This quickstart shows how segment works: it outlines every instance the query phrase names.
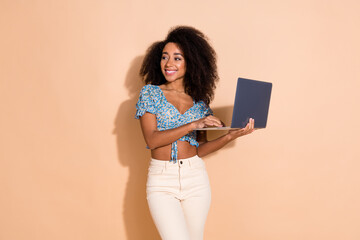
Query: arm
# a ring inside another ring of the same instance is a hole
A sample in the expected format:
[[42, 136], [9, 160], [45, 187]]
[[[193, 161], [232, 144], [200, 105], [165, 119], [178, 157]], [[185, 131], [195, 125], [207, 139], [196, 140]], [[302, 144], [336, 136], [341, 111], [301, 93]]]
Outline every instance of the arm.
[[199, 140], [200, 144], [198, 148], [198, 156], [201, 157], [205, 156], [220, 149], [230, 142], [234, 140], [239, 137], [252, 133], [254, 130], [254, 120], [250, 119], [248, 125], [247, 123], [246, 127], [238, 130], [231, 130], [226, 134], [216, 139], [211, 141], [207, 141], [206, 138], [206, 134], [205, 136], [203, 132], [200, 136]]
[[145, 141], [147, 145], [150, 149], [154, 149], [160, 147], [168, 145], [197, 128], [201, 128], [207, 126], [221, 126], [221, 122], [217, 118], [213, 116], [209, 116], [205, 118], [183, 125], [177, 128], [161, 131], [157, 130], [157, 123], [156, 116], [153, 114], [147, 112], [140, 117], [140, 121], [141, 127]]

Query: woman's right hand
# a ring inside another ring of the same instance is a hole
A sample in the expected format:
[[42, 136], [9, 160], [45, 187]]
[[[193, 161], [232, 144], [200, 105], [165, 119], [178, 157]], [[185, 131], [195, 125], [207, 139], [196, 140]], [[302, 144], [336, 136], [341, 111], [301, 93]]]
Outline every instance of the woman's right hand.
[[223, 125], [223, 124], [220, 119], [214, 116], [210, 115], [206, 117], [193, 122], [192, 123], [195, 129], [196, 128], [213, 127], [222, 127]]

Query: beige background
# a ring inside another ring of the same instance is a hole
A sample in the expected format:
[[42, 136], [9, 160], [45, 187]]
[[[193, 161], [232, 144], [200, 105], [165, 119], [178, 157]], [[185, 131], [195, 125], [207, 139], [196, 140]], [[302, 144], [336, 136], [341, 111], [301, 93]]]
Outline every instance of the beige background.
[[0, 109], [1, 113], [0, 136], [0, 240], [72, 240], [127, 239], [132, 240], [159, 239], [148, 211], [145, 198], [146, 171], [149, 157], [137, 121], [133, 119], [135, 102], [142, 85], [137, 74], [146, 49], [152, 42], [163, 39], [171, 26], [182, 24], [194, 26], [206, 33], [217, 51], [220, 80], [212, 106], [218, 115], [227, 119], [231, 112], [236, 78], [240, 76], [273, 82], [273, 90], [267, 129], [258, 131], [205, 158], [212, 186], [213, 199], [205, 230], [205, 239], [284, 240], [355, 240], [360, 239], [360, 165], [359, 161], [360, 83], [360, 3], [355, 0], [312, 0], [294, 1], [280, 0], [208, 1], [70, 0], [0, 0]]

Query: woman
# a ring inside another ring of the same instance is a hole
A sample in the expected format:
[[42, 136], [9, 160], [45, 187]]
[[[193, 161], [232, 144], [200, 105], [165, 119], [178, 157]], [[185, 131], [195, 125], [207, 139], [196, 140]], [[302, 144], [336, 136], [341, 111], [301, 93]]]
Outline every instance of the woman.
[[216, 53], [210, 45], [203, 33], [191, 27], [181, 26], [171, 30], [164, 41], [154, 43], [148, 50], [143, 62], [140, 73], [147, 85], [142, 88], [136, 108], [136, 118], [139, 118], [144, 138], [151, 151], [151, 158], [148, 175], [147, 186], [147, 198], [150, 211], [156, 226], [162, 238], [166, 240], [194, 240], [203, 239], [203, 231], [210, 204], [211, 195], [208, 177], [202, 157], [219, 149], [234, 139], [254, 131], [254, 122], [252, 118], [244, 129], [229, 132], [221, 137], [211, 141], [206, 141], [206, 131], [194, 131], [194, 129], [210, 126], [223, 126], [222, 122], [215, 116], [209, 106], [214, 94], [215, 84], [218, 80], [216, 61]]

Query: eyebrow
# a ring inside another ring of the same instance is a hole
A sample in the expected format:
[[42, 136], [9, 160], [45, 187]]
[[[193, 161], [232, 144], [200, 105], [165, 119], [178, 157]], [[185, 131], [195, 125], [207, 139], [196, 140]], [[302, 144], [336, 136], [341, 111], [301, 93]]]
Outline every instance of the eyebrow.
[[[183, 56], [181, 53], [174, 53], [174, 55], [178, 55]], [[165, 54], [169, 55], [169, 53], [168, 52], [164, 52], [161, 54]]]

